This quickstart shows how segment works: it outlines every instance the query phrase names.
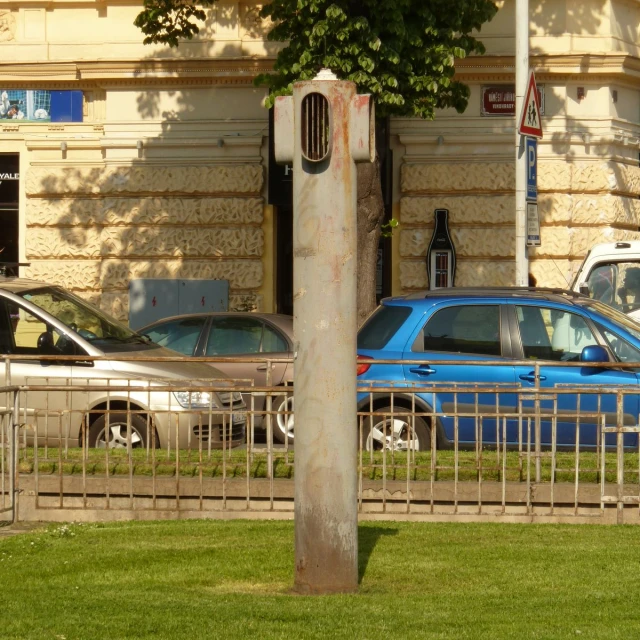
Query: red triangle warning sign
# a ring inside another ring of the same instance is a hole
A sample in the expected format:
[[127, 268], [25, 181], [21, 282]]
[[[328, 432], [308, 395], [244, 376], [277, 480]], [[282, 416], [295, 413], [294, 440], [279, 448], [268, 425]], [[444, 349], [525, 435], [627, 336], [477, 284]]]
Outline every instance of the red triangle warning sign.
[[518, 131], [522, 135], [539, 138], [543, 138], [538, 92], [533, 71], [531, 70], [523, 104]]

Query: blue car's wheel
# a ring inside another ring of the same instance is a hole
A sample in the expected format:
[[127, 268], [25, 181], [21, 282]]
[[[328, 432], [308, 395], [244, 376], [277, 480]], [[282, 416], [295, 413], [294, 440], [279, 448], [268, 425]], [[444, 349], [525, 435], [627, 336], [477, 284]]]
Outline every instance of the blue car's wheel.
[[410, 416], [410, 410], [396, 406], [392, 413], [391, 407], [383, 407], [364, 421], [361, 446], [367, 451], [387, 450], [402, 451], [422, 451], [429, 450], [431, 446], [431, 430], [423, 418], [419, 416]]

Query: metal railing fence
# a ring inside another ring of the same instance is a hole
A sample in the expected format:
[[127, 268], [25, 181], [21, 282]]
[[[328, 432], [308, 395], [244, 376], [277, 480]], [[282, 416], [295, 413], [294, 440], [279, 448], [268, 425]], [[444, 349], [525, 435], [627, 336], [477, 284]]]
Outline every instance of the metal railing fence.
[[[5, 384], [0, 389], [0, 519], [60, 520], [197, 517], [293, 517], [295, 442], [281, 426], [291, 419], [293, 386], [257, 386], [248, 380], [155, 380], [152, 386], [134, 377], [115, 380], [91, 378], [85, 370], [76, 377], [41, 376], [20, 380], [22, 358], [5, 359]], [[593, 385], [540, 387], [540, 363], [522, 362], [535, 370], [534, 385], [498, 384], [361, 383], [355, 435], [358, 440], [359, 512], [363, 518], [549, 521], [640, 523], [640, 430], [637, 386]], [[439, 361], [443, 364], [478, 366], [476, 361]], [[179, 404], [185, 393], [193, 402]], [[383, 361], [392, 364], [415, 364], [407, 361]], [[145, 362], [165, 359], [139, 358]]]

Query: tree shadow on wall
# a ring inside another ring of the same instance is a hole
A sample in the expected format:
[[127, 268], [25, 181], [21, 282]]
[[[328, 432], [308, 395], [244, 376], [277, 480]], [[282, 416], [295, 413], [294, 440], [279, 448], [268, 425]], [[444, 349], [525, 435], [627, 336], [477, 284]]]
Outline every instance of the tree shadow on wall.
[[[561, 285], [569, 288], [578, 267], [593, 245], [603, 241], [602, 224], [611, 230], [610, 240], [639, 239], [640, 215], [637, 169], [637, 137], [630, 133], [619, 132], [615, 141], [607, 127], [607, 136], [598, 140], [602, 132], [589, 130], [589, 123], [577, 118], [570, 118], [566, 131], [555, 131], [545, 137], [543, 142], [550, 145], [555, 156], [550, 167], [545, 168], [545, 157], [538, 160], [539, 213], [541, 224], [550, 229], [562, 227], [563, 243], [539, 248], [530, 248], [532, 257], [538, 255], [554, 262], [557, 267], [557, 277]], [[567, 255], [572, 256], [568, 270], [565, 265]], [[545, 202], [546, 197], [555, 197], [555, 202]], [[614, 145], [627, 150], [626, 154], [618, 149], [613, 149]], [[553, 246], [558, 246], [558, 251], [554, 255]], [[567, 100], [576, 99], [568, 95]], [[540, 176], [546, 174], [541, 181]]]
[[[529, 13], [534, 35], [545, 35], [549, 34], [558, 35], [567, 33], [585, 35], [596, 35], [599, 27], [603, 22], [603, 18], [607, 4], [606, 0], [595, 0], [588, 2], [571, 3], [569, 10], [566, 2], [551, 2], [543, 0], [542, 1], [530, 4]], [[531, 53], [540, 53], [532, 48]], [[628, 40], [633, 43], [636, 38]]]
[[[242, 117], [242, 110], [233, 106], [230, 111], [239, 113], [239, 119], [215, 118], [215, 103], [203, 118], [193, 107], [202, 92], [203, 79], [172, 89], [158, 89], [155, 74], [161, 54], [156, 53], [140, 62], [136, 73], [137, 108], [139, 119], [154, 131], [136, 147], [137, 134], [129, 121], [122, 129], [127, 139], [105, 135], [100, 141], [102, 159], [96, 157], [94, 166], [79, 158], [83, 164], [75, 163], [73, 134], [67, 135], [68, 149], [55, 171], [43, 166], [30, 167], [27, 191], [27, 259], [33, 263], [27, 275], [50, 281], [59, 281], [122, 319], [127, 320], [126, 296], [131, 278], [177, 278], [228, 279], [237, 305], [255, 305], [255, 292], [262, 284], [262, 159], [259, 150], [252, 150], [253, 158], [249, 160], [223, 142], [234, 126], [241, 135], [263, 136], [267, 128], [267, 111], [262, 122]], [[238, 42], [221, 46], [205, 36], [197, 48], [181, 47], [177, 53], [181, 60], [215, 56], [220, 59], [237, 57]], [[253, 185], [239, 191], [225, 187], [247, 162], [256, 168]], [[174, 109], [162, 109], [162, 100], [172, 96]], [[206, 183], [213, 171], [217, 179], [215, 192]], [[52, 273], [49, 260], [54, 260], [63, 273]], [[248, 78], [245, 85], [255, 91], [257, 103], [264, 93], [253, 89]], [[215, 79], [206, 83], [207, 87], [216, 88]], [[212, 30], [213, 20], [210, 14], [207, 27]], [[167, 48], [166, 57], [176, 57]], [[126, 151], [118, 155], [118, 144]]]

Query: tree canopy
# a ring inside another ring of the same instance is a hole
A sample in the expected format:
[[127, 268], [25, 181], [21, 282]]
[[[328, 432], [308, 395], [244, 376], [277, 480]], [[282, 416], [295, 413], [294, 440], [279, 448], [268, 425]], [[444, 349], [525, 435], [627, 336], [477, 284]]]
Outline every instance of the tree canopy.
[[[271, 19], [273, 26], [268, 36], [269, 40], [289, 43], [278, 54], [273, 73], [259, 76], [255, 81], [270, 88], [269, 107], [277, 95], [290, 93], [294, 81], [312, 79], [321, 68], [329, 68], [340, 78], [355, 81], [359, 92], [374, 94], [378, 116], [414, 116], [431, 119], [436, 108], [454, 107], [459, 113], [465, 109], [469, 95], [469, 87], [454, 79], [455, 59], [484, 52], [484, 45], [472, 34], [493, 17], [497, 9], [492, 0], [272, 0], [261, 9], [261, 17]], [[163, 43], [175, 47], [181, 39], [190, 39], [200, 31], [196, 21], [203, 21], [206, 14], [202, 6], [211, 6], [216, 0], [201, 0], [197, 5], [187, 0], [144, 0], [144, 9], [134, 21], [145, 35], [144, 43]]]

